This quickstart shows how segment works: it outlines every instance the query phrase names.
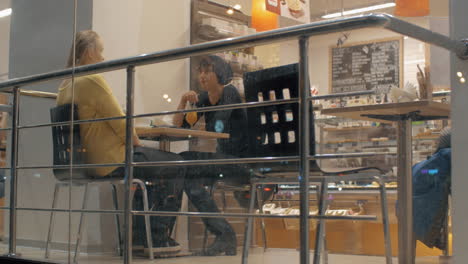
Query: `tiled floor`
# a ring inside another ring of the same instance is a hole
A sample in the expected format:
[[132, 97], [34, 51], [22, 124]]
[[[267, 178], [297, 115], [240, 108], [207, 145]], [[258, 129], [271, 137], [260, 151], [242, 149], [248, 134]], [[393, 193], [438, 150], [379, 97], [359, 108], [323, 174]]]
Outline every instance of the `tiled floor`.
[[[265, 252], [261, 249], [252, 249], [249, 258], [249, 264], [288, 264], [299, 263], [299, 252], [295, 250], [285, 249], [270, 249]], [[142, 257], [135, 257], [133, 262], [140, 264], [152, 263], [165, 264], [184, 264], [188, 263], [193, 264], [241, 264], [241, 257], [240, 253], [236, 256], [200, 257], [190, 256], [159, 259], [151, 261]], [[383, 257], [367, 256], [343, 255], [329, 254], [328, 264], [385, 264], [385, 260]], [[122, 259], [118, 257], [114, 256], [90, 255], [81, 253], [77, 263], [84, 264], [101, 264], [122, 263]], [[19, 247], [18, 252], [22, 254], [25, 258], [33, 258], [39, 260], [43, 260], [44, 253], [43, 249], [27, 248]], [[437, 257], [419, 257], [416, 262], [418, 264], [450, 264], [453, 262], [441, 260]], [[62, 251], [52, 251], [50, 261], [61, 263], [68, 263], [68, 257], [66, 253]], [[399, 263], [395, 257], [392, 263]]]

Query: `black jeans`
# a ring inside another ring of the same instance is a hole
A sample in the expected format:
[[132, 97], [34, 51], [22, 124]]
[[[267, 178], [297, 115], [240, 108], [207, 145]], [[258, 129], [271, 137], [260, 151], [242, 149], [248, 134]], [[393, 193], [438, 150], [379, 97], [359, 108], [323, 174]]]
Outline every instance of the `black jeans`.
[[[199, 212], [219, 212], [217, 205], [204, 186], [211, 186], [217, 181], [221, 180], [230, 185], [240, 185], [249, 183], [250, 179], [250, 172], [248, 167], [243, 164], [225, 164], [221, 165], [212, 165], [188, 166], [185, 179], [184, 189], [189, 199]], [[219, 237], [226, 235], [233, 235], [234, 232], [230, 224], [223, 218], [202, 218], [206, 227], [210, 232]], [[187, 151], [179, 154], [186, 160], [224, 159], [229, 158], [236, 158], [233, 156], [218, 153], [214, 153]]]
[[[148, 199], [150, 210], [155, 211], [180, 211], [185, 173], [185, 167], [134, 167], [133, 174], [134, 177], [148, 183], [146, 187], [148, 194]], [[143, 147], [136, 147], [134, 150], [133, 162], [162, 161], [179, 161], [184, 159], [179, 155], [174, 153], [161, 151], [153, 148]], [[168, 239], [170, 232], [175, 221], [176, 216], [152, 216], [150, 219], [153, 241], [164, 241]], [[146, 243], [144, 216], [134, 216], [133, 221], [133, 227], [134, 233], [133, 237], [135, 245], [141, 245]], [[134, 206], [134, 210], [143, 210], [143, 197], [141, 191], [135, 190]], [[124, 173], [124, 169], [120, 168], [112, 173], [112, 176]]]

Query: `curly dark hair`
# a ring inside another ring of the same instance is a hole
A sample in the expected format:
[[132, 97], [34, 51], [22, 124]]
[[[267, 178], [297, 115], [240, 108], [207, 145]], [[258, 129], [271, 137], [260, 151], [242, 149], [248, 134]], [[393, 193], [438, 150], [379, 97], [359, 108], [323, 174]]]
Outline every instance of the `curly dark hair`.
[[231, 81], [233, 77], [233, 73], [230, 65], [224, 60], [218, 56], [212, 55], [208, 55], [210, 56], [205, 56], [201, 58], [199, 65], [199, 69], [207, 71], [208, 70], [213, 71], [217, 77], [219, 83], [223, 85], [229, 84]]

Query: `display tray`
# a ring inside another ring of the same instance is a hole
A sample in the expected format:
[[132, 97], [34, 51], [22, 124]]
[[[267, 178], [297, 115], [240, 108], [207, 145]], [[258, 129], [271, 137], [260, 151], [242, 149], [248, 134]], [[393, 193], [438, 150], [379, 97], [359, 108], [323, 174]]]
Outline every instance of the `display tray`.
[[[369, 185], [363, 186], [351, 186], [347, 185], [349, 186], [330, 186], [328, 187], [328, 191], [337, 191], [342, 192], [359, 190], [360, 191], [379, 191], [379, 187], [377, 186], [367, 186]], [[280, 191], [278, 192], [285, 191], [299, 191], [299, 185], [280, 185]], [[393, 184], [386, 184], [386, 189], [389, 190], [395, 190], [397, 189], [397, 185], [392, 183]], [[318, 188], [315, 185], [310, 187], [310, 190], [314, 191]]]

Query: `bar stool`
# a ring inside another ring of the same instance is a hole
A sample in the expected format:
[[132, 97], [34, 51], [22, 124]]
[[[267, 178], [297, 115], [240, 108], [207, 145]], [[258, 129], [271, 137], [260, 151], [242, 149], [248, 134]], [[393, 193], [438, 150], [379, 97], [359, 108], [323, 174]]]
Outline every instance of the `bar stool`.
[[[249, 154], [253, 157], [284, 157], [297, 156], [299, 152], [299, 121], [298, 102], [287, 102], [271, 105], [247, 108], [248, 126], [248, 138]], [[244, 73], [244, 83], [246, 102], [254, 102], [298, 98], [299, 94], [299, 76], [297, 63], [253, 72]], [[319, 197], [319, 215], [324, 217], [327, 206], [327, 187], [329, 182], [360, 180], [377, 181], [380, 186], [381, 201], [387, 264], [392, 264], [391, 249], [385, 183], [386, 179], [384, 171], [378, 168], [370, 167], [352, 168], [344, 170], [330, 170], [322, 169], [315, 160], [310, 160], [310, 172], [317, 177], [310, 177], [311, 182], [317, 182], [322, 186]], [[252, 179], [251, 196], [249, 213], [254, 213], [253, 207], [257, 193], [257, 186], [261, 184], [272, 184], [286, 181], [292, 184], [298, 184], [300, 176], [298, 172], [299, 162], [278, 162], [274, 163], [255, 164], [254, 168], [258, 179]], [[318, 263], [324, 242], [324, 220], [320, 218], [317, 222], [317, 229], [315, 257], [314, 263]], [[250, 243], [250, 234], [252, 230], [252, 218], [249, 216], [246, 226], [242, 263], [246, 264], [248, 259], [248, 251]], [[311, 102], [310, 107], [310, 134], [308, 135], [310, 144], [310, 156], [315, 156], [315, 144], [314, 119]]]

